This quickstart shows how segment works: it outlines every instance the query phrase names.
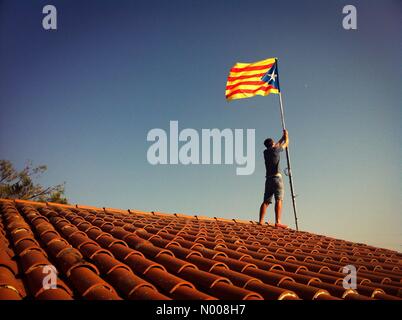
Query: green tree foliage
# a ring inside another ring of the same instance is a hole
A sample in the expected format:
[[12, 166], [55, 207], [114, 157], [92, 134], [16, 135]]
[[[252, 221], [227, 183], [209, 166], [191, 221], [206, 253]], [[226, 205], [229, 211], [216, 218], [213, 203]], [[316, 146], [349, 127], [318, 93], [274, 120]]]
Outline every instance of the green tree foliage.
[[67, 204], [67, 200], [64, 194], [65, 190], [65, 183], [49, 187], [45, 187], [40, 184], [34, 182], [47, 170], [47, 166], [43, 165], [34, 167], [32, 161], [28, 161], [24, 168], [20, 171], [17, 171], [13, 166], [11, 162], [7, 160], [0, 160], [0, 198], [29, 200], [45, 202], [54, 202]]

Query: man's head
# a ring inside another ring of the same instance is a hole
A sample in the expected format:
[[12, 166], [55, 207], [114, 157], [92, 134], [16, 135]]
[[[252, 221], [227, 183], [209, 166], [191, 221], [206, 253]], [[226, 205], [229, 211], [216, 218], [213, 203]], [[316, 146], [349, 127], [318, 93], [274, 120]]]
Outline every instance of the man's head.
[[271, 148], [274, 144], [274, 140], [270, 138], [266, 138], [268, 139], [265, 139], [264, 144], [266, 148]]

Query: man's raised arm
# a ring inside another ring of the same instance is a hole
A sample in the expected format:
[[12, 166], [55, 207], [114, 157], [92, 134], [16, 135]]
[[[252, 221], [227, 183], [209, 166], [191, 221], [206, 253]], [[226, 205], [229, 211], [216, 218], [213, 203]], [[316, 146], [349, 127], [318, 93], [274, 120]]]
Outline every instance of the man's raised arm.
[[280, 147], [284, 149], [288, 146], [289, 141], [288, 132], [287, 130], [283, 130], [283, 135], [279, 141], [275, 144], [275, 147]]

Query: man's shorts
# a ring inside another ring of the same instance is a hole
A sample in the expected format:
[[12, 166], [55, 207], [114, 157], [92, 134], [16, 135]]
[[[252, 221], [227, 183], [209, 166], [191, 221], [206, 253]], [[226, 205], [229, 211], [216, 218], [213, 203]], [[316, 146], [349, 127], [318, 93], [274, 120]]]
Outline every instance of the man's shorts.
[[265, 187], [264, 198], [264, 202], [268, 203], [272, 203], [272, 199], [274, 195], [275, 199], [276, 200], [282, 200], [284, 195], [284, 187], [283, 183], [282, 176], [274, 176], [272, 177], [268, 177], [266, 178]]

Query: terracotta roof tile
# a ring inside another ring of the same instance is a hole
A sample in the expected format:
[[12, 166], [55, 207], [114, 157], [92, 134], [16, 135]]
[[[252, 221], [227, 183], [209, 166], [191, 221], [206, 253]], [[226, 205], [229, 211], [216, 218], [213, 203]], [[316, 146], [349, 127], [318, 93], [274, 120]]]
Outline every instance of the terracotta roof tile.
[[[20, 298], [22, 298], [26, 296], [26, 292], [23, 284], [21, 280], [17, 279], [15, 275], [10, 269], [3, 267], [0, 266], [0, 288], [3, 288], [14, 291], [17, 293]], [[7, 294], [8, 291], [4, 290], [2, 294]]]
[[188, 300], [216, 300], [216, 298], [212, 296], [198, 290], [185, 286], [180, 286], [174, 291], [170, 294], [173, 299]]
[[213, 294], [221, 299], [240, 300], [264, 300], [263, 296], [256, 292], [246, 289], [231, 285], [228, 284], [223, 282], [218, 282], [214, 287], [209, 290]]
[[[48, 272], [41, 266], [41, 267], [36, 268], [29, 273], [25, 275], [27, 286], [30, 292], [35, 298], [42, 293], [48, 290], [44, 290], [43, 283], [45, 276], [47, 276]], [[57, 278], [56, 288], [54, 289], [59, 289], [64, 291], [65, 292], [64, 296], [68, 296], [71, 298], [72, 294], [72, 290], [59, 278]]]
[[69, 278], [73, 284], [82, 297], [90, 299], [101, 300], [116, 300], [120, 299], [113, 287], [106, 282], [99, 276], [91, 270], [85, 267], [80, 266], [73, 269], [70, 274]]
[[[173, 214], [72, 205], [63, 205], [17, 200], [0, 200], [0, 299], [41, 299], [48, 300], [91, 299], [157, 299], [161, 300], [178, 299], [276, 299], [343, 300], [398, 299], [402, 298], [402, 253], [300, 231], [279, 229], [267, 224], [261, 226], [251, 221], [232, 220], [180, 214]], [[357, 286], [355, 290], [342, 288], [343, 266], [351, 264], [357, 268]], [[56, 289], [48, 290], [43, 287], [44, 277], [48, 274], [42, 270], [50, 264], [58, 270]]]
[[249, 290], [257, 292], [262, 295], [264, 299], [271, 300], [280, 300], [299, 299], [299, 298], [296, 293], [292, 291], [284, 289], [274, 286], [266, 284], [262, 282], [254, 281], [252, 281], [247, 283], [244, 287]]
[[56, 288], [57, 289], [45, 290], [41, 291], [36, 297], [35, 295], [35, 299], [42, 300], [71, 300], [73, 299], [71, 295], [66, 292], [66, 291], [62, 289]]
[[0, 250], [0, 267], [7, 268], [15, 275], [19, 274], [18, 273], [18, 268], [17, 263], [13, 260], [12, 259], [6, 251]]
[[22, 298], [18, 290], [11, 286], [7, 285], [1, 285], [0, 288], [0, 300], [21, 300]]

